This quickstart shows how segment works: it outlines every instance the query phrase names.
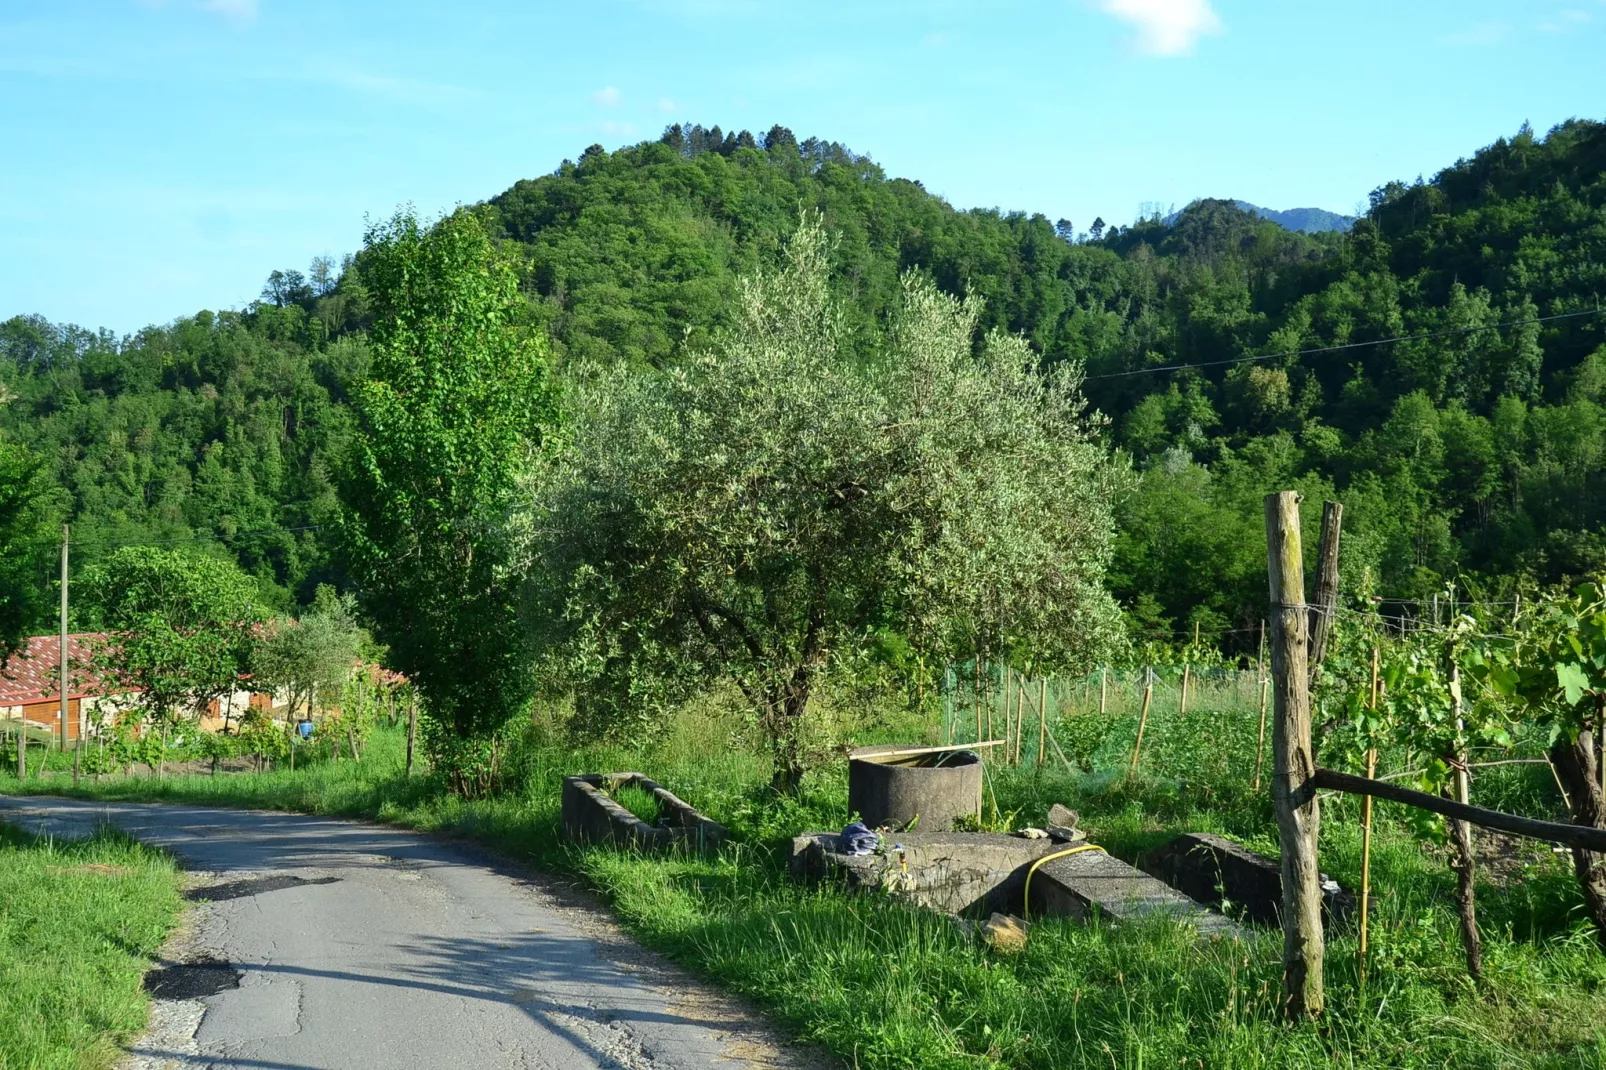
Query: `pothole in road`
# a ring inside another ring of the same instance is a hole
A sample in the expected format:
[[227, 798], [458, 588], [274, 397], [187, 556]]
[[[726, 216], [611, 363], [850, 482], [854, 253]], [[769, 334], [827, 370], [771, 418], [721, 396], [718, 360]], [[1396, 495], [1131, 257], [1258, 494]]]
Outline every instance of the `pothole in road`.
[[227, 963], [212, 959], [203, 959], [188, 963], [171, 964], [147, 973], [143, 980], [144, 991], [157, 998], [167, 1000], [193, 1000], [239, 987], [242, 974]]
[[340, 878], [332, 877], [309, 879], [291, 875], [276, 875], [265, 877], [232, 881], [190, 890], [184, 893], [186, 899], [193, 901], [215, 902], [256, 895], [262, 893], [305, 885], [324, 885], [334, 883]]

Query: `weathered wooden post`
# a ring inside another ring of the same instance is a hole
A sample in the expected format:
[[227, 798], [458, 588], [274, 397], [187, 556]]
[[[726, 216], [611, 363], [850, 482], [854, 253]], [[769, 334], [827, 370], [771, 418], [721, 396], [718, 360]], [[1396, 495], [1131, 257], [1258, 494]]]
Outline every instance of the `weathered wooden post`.
[[1153, 695], [1153, 674], [1152, 667], [1145, 667], [1145, 685], [1143, 693], [1142, 705], [1134, 749], [1129, 770], [1129, 777], [1135, 774], [1140, 759], [1142, 743]]
[[1284, 1010], [1290, 1020], [1318, 1016], [1324, 1008], [1323, 971], [1324, 937], [1322, 926], [1320, 878], [1317, 857], [1319, 806], [1310, 780], [1316, 771], [1310, 738], [1308, 655], [1309, 607], [1305, 604], [1304, 575], [1298, 492], [1286, 491], [1265, 497], [1274, 710], [1272, 787], [1281, 848], [1282, 922], [1284, 933]]
[[417, 708], [418, 702], [415, 684], [415, 690], [409, 701], [406, 738], [406, 753], [405, 776], [410, 779], [413, 774], [417, 720]]
[[1314, 600], [1310, 612], [1310, 651], [1308, 659], [1309, 672], [1313, 682], [1316, 670], [1324, 657], [1336, 610], [1339, 584], [1339, 548], [1343, 509], [1339, 502], [1325, 501], [1318, 551], [1318, 573]]

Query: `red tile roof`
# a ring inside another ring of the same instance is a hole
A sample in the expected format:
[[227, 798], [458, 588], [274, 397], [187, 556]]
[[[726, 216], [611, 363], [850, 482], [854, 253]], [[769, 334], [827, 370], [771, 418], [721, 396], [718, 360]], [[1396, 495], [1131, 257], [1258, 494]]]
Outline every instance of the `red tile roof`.
[[[7, 662], [0, 672], [0, 706], [21, 705], [60, 699], [59, 653], [60, 635], [30, 637], [23, 648]], [[81, 698], [108, 694], [105, 684], [92, 673], [92, 661], [95, 648], [107, 638], [104, 633], [76, 633], [68, 636], [69, 698]]]

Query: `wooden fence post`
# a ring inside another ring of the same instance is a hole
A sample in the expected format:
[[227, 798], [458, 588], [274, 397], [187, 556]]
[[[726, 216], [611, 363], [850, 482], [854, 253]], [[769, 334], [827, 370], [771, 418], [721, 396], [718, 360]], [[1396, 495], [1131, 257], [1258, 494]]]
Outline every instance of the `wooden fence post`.
[[1141, 746], [1152, 699], [1153, 687], [1153, 676], [1152, 667], [1145, 667], [1145, 683], [1139, 724], [1129, 771], [1129, 776], [1134, 775], [1139, 762], [1141, 751]]
[[1286, 491], [1265, 497], [1274, 710], [1272, 787], [1281, 848], [1282, 922], [1284, 933], [1284, 1011], [1290, 1020], [1319, 1016], [1324, 1006], [1322, 902], [1318, 861], [1319, 804], [1309, 783], [1316, 770], [1310, 739], [1308, 652], [1309, 607], [1305, 604], [1304, 575], [1298, 492]]
[[415, 691], [409, 701], [406, 741], [406, 757], [405, 776], [410, 779], [413, 774], [417, 719], [417, 709], [418, 699]]
[[1324, 505], [1318, 553], [1318, 572], [1314, 600], [1310, 612], [1310, 650], [1308, 660], [1308, 669], [1313, 682], [1318, 667], [1324, 657], [1336, 610], [1339, 582], [1339, 547], [1343, 510], [1340, 503], [1328, 500]]
[[1039, 683], [1038, 709], [1040, 734], [1037, 764], [1040, 768], [1044, 763], [1047, 743], [1046, 720], [1046, 711], [1048, 692], [1047, 678], [1043, 677]]

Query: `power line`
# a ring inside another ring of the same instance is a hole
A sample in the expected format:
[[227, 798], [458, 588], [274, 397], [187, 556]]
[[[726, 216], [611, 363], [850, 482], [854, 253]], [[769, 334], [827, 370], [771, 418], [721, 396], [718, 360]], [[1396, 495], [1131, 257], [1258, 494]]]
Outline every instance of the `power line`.
[[1576, 318], [1602, 315], [1603, 309], [1588, 310], [1479, 326], [1447, 329], [1359, 342], [1289, 351], [1250, 355], [1192, 364], [1178, 364], [1085, 376], [1084, 381], [1098, 380], [1222, 366], [1282, 358], [1291, 358], [1332, 353], [1399, 342], [1422, 340]]
[[321, 525], [308, 525], [298, 527], [256, 530], [229, 534], [208, 534], [162, 539], [107, 540], [74, 540], [76, 545], [112, 546], [110, 547], [160, 545], [205, 541], [227, 541], [236, 539], [261, 536], [287, 534], [317, 530], [321, 530]]

